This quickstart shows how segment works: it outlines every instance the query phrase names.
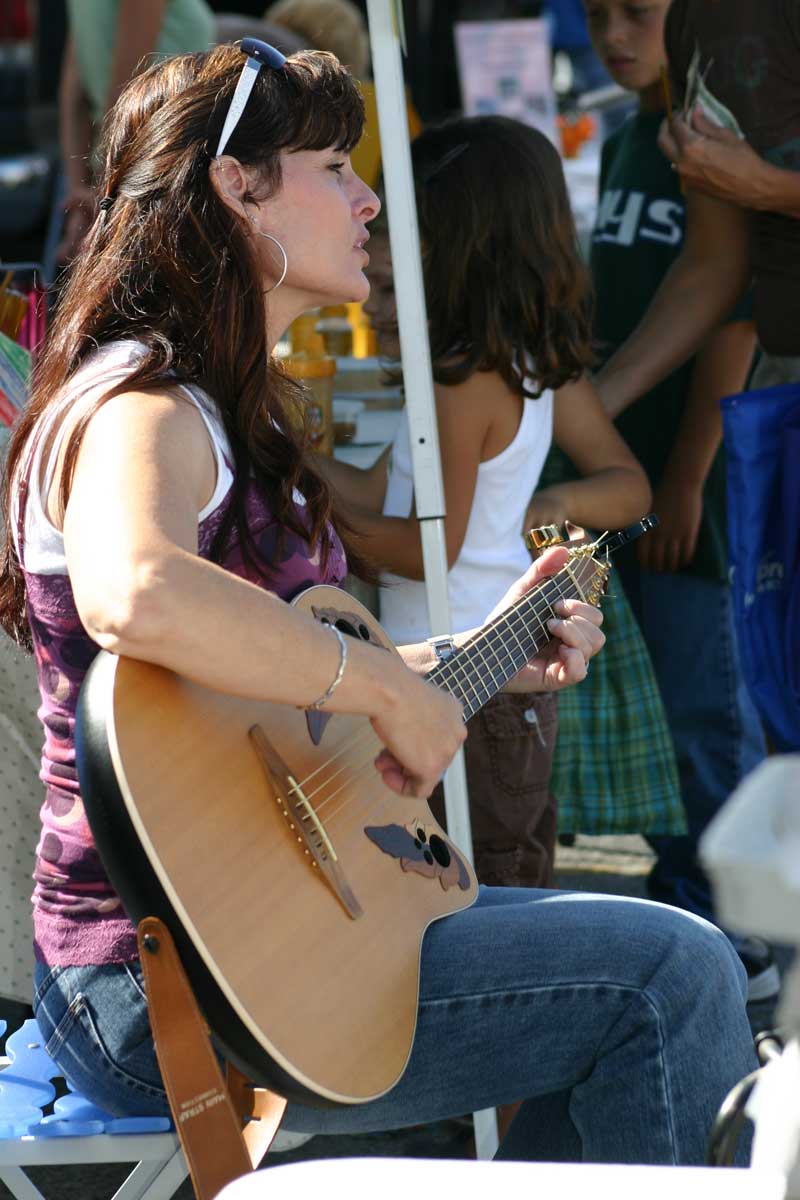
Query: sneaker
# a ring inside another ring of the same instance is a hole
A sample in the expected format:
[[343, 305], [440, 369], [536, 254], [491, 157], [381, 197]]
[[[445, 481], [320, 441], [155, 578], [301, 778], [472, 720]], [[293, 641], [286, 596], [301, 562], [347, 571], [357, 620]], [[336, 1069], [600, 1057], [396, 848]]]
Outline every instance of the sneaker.
[[737, 950], [746, 970], [748, 979], [748, 990], [747, 1003], [774, 999], [780, 991], [780, 974], [769, 946], [761, 939], [754, 937], [738, 939]]

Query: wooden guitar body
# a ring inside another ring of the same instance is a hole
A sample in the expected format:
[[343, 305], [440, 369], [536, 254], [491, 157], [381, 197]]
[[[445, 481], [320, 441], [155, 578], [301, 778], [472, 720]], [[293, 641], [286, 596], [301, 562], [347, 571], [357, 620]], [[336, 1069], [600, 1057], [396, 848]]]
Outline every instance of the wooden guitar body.
[[[384, 786], [373, 762], [381, 746], [367, 718], [306, 711], [214, 692], [157, 666], [100, 652], [86, 676], [77, 712], [76, 747], [81, 792], [98, 851], [131, 920], [153, 915], [167, 924], [199, 1004], [223, 1053], [243, 1074], [291, 1100], [318, 1106], [366, 1102], [386, 1093], [403, 1074], [415, 1035], [422, 937], [430, 923], [472, 904], [478, 885], [470, 865], [435, 822], [426, 803], [401, 797]], [[609, 554], [658, 523], [652, 515], [615, 534], [572, 548], [561, 570], [538, 584], [476, 632], [426, 678], [457, 698], [467, 721], [551, 641], [548, 620], [564, 597], [598, 604], [610, 569]], [[397, 651], [369, 612], [339, 588], [316, 587], [297, 597], [296, 606], [389, 654]]]
[[[478, 887], [470, 865], [434, 821], [426, 802], [401, 797], [385, 787], [373, 763], [381, 745], [366, 718], [313, 713], [214, 692], [154, 665], [101, 653], [92, 665], [82, 692], [76, 736], [82, 795], [101, 857], [132, 921], [159, 915], [173, 934], [197, 998], [221, 1051], [252, 1079], [304, 1104], [361, 1103], [384, 1094], [400, 1078], [411, 1050], [416, 1026], [421, 940], [430, 922], [472, 904]], [[318, 586], [299, 596], [296, 606], [392, 653], [397, 651], [370, 613], [342, 590]]]

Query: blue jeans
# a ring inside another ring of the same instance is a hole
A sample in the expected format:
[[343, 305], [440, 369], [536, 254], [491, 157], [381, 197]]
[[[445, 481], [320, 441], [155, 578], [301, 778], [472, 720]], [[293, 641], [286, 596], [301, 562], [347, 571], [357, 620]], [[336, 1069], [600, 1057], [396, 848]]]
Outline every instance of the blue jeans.
[[678, 906], [713, 921], [713, 906], [710, 884], [697, 859], [698, 838], [744, 776], [756, 767], [766, 753], [760, 721], [742, 678], [733, 623], [730, 589], [726, 584], [688, 575], [624, 571], [621, 578], [650, 652], [675, 747], [688, 830], [688, 835], [648, 839], [659, 857], [647, 885], [652, 899]]
[[[525, 1100], [500, 1150], [500, 1157], [526, 1160], [701, 1164], [710, 1124], [727, 1091], [756, 1065], [744, 1001], [746, 983], [743, 969], [728, 940], [712, 926], [679, 910], [627, 898], [512, 888], [482, 889], [476, 906], [434, 924], [424, 937], [417, 1035], [406, 1073], [390, 1094], [367, 1105], [324, 1111], [289, 1106], [285, 1128], [326, 1133], [379, 1130], [430, 1121], [512, 1101]], [[47, 1047], [75, 1085], [111, 1112], [166, 1112], [135, 967], [98, 968], [37, 969], [36, 1013]]]

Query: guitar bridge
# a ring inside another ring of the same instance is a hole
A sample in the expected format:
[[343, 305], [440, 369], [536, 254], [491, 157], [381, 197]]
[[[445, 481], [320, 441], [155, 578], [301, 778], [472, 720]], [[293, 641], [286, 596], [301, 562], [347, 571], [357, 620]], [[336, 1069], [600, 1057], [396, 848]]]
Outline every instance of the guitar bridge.
[[325, 827], [302, 788], [265, 734], [261, 726], [255, 724], [249, 731], [249, 736], [275, 792], [275, 798], [289, 826], [290, 833], [294, 834], [298, 843], [305, 846], [305, 852], [351, 918], [356, 919], [364, 913], [345, 876]]

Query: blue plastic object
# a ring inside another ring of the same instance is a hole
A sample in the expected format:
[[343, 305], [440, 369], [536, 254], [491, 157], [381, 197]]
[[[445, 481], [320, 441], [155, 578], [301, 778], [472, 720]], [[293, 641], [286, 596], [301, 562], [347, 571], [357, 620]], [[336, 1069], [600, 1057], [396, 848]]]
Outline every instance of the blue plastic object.
[[[6, 1139], [30, 1135], [49, 1138], [89, 1136], [105, 1133], [114, 1134], [144, 1134], [166, 1132], [173, 1128], [171, 1121], [164, 1117], [116, 1118], [100, 1109], [79, 1093], [73, 1091], [55, 1100], [52, 1114], [44, 1117], [43, 1108], [54, 1102], [56, 1090], [51, 1081], [59, 1076], [58, 1068], [44, 1048], [37, 1022], [30, 1018], [6, 1040], [6, 1052], [11, 1064], [0, 1072], [0, 1138]], [[5, 1022], [0, 1021], [0, 1036], [5, 1030]]]
[[722, 400], [728, 476], [728, 524], [734, 610], [744, 675], [751, 695], [777, 749], [788, 751], [800, 750], [800, 383], [735, 394]]

